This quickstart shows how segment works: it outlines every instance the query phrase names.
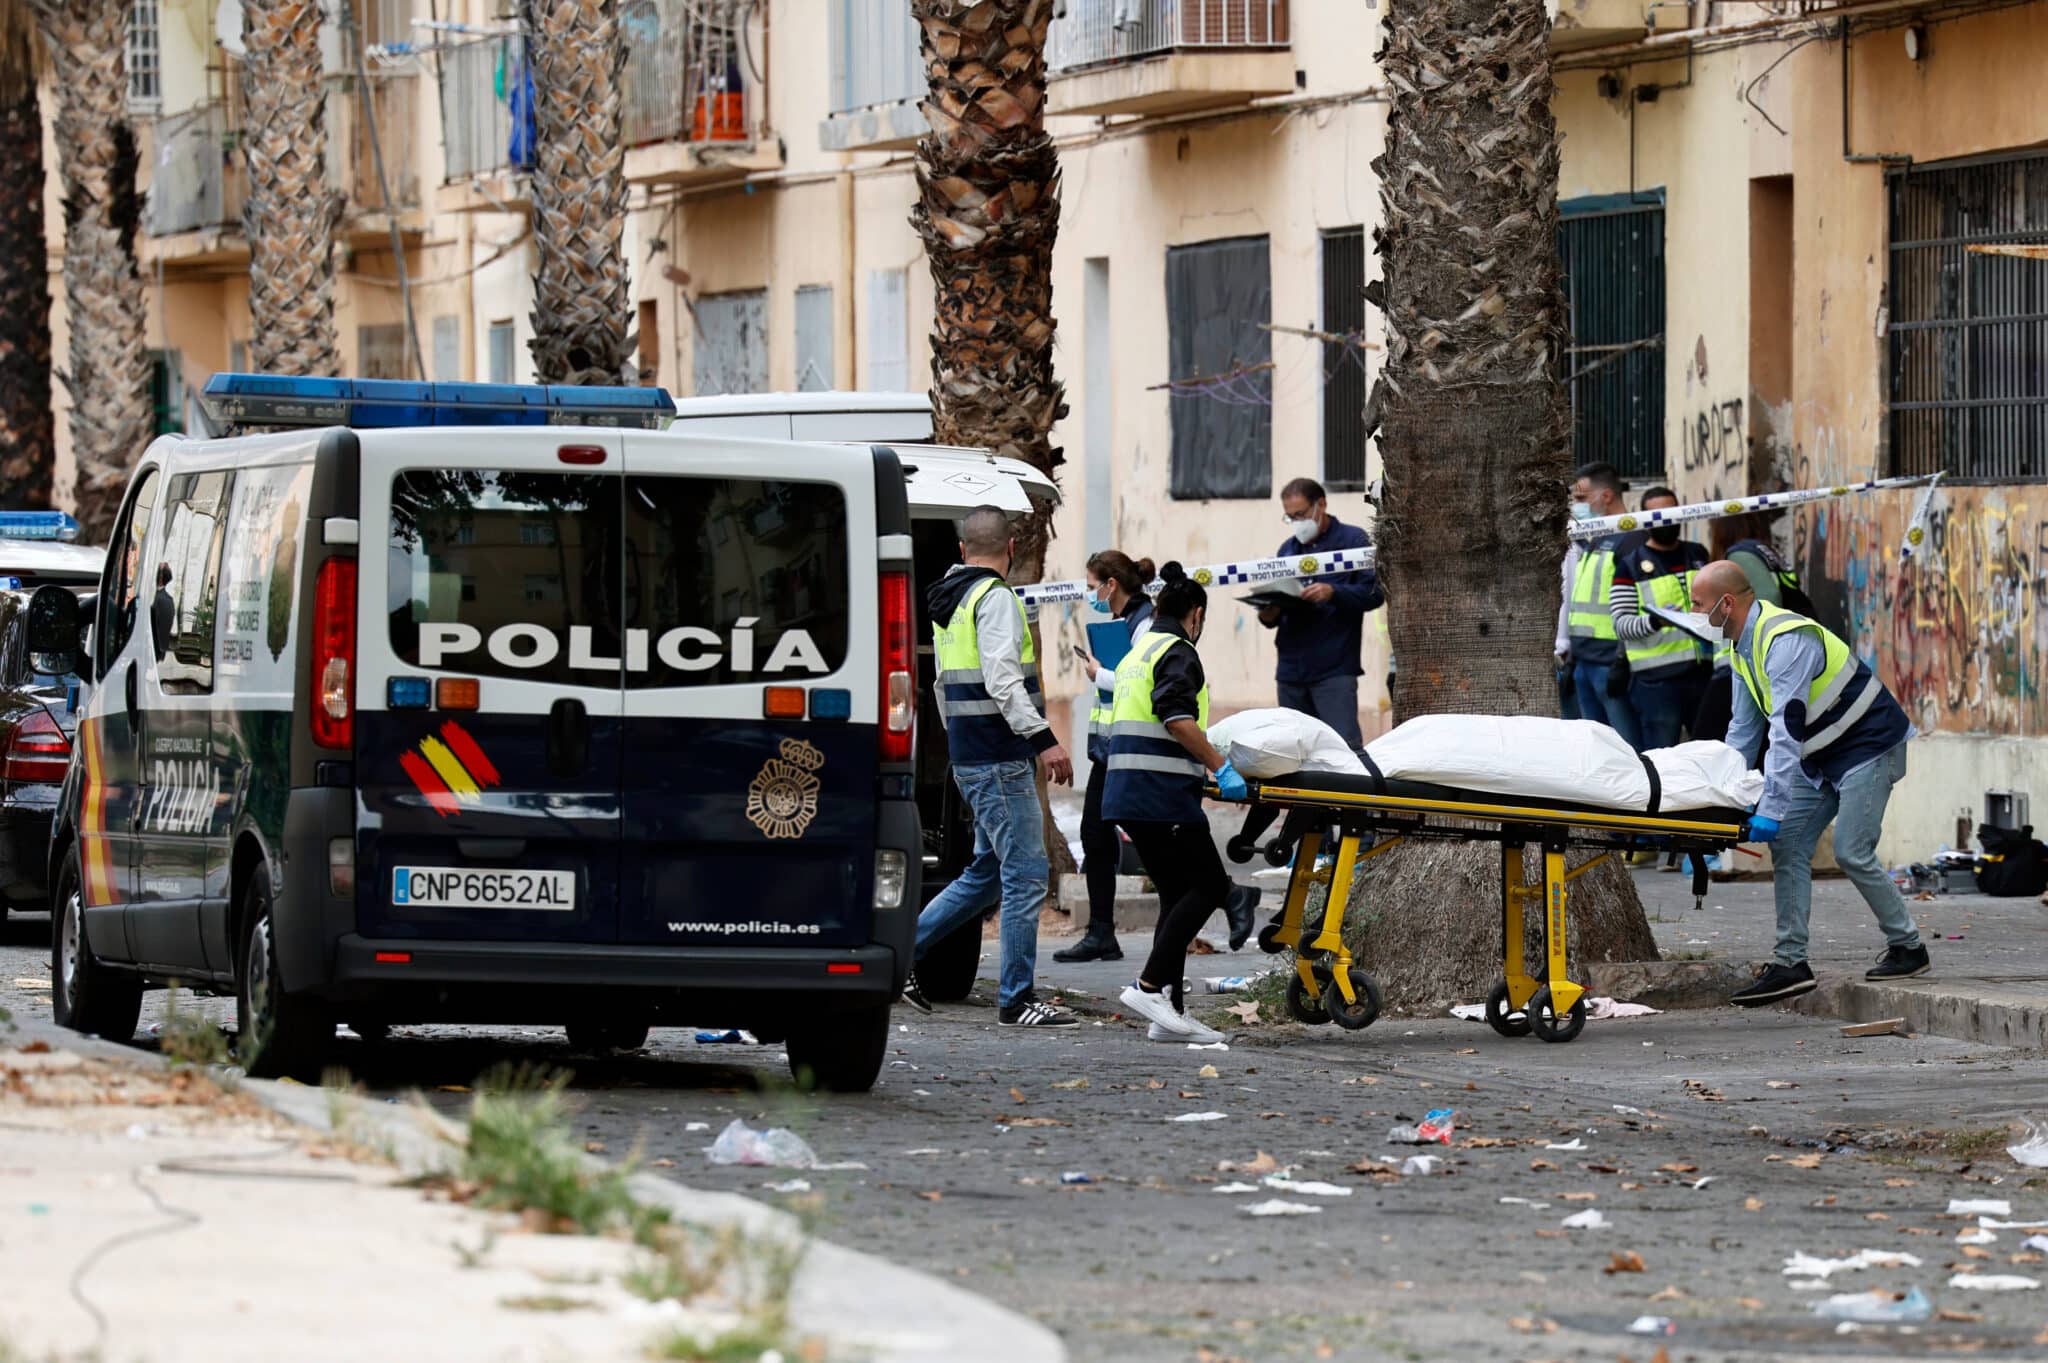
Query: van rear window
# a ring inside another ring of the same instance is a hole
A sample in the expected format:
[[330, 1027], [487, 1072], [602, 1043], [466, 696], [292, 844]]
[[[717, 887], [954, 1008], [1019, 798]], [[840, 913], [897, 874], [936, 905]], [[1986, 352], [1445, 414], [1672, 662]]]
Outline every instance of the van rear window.
[[563, 685], [617, 687], [621, 676], [619, 480], [606, 475], [463, 469], [423, 469], [400, 472], [393, 480], [388, 595], [392, 649], [408, 666]]

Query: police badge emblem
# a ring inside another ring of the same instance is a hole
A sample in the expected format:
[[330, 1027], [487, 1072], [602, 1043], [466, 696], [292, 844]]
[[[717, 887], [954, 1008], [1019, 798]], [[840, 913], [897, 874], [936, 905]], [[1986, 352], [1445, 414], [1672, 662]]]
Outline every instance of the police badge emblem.
[[816, 815], [821, 782], [814, 773], [826, 762], [824, 754], [808, 742], [792, 738], [783, 740], [779, 749], [780, 757], [769, 758], [748, 788], [746, 817], [769, 839], [800, 839]]

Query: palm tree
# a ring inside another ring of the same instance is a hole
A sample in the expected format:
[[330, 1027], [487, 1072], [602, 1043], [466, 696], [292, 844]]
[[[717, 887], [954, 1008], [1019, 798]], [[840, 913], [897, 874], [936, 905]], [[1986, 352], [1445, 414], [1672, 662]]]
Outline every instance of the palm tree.
[[0, 333], [0, 505], [14, 509], [40, 509], [50, 505], [54, 452], [50, 373], [51, 365], [50, 296], [44, 213], [43, 128], [38, 99], [41, 41], [24, 0], [0, 0], [0, 164], [8, 168], [0, 187], [0, 318], [7, 319]]
[[[1064, 458], [1050, 442], [1050, 428], [1067, 410], [1054, 372], [1051, 264], [1059, 217], [1057, 154], [1044, 128], [1045, 50], [1052, 0], [910, 0], [930, 83], [924, 109], [931, 129], [917, 149], [919, 198], [911, 219], [923, 239], [935, 289], [931, 392], [936, 439], [1027, 461], [1052, 476]], [[1050, 530], [1049, 517], [1039, 515], [1022, 529], [1013, 581], [1039, 581]]]
[[[1368, 296], [1385, 299], [1386, 365], [1367, 413], [1378, 416], [1386, 484], [1378, 523], [1379, 571], [1388, 588], [1392, 648], [1400, 664], [1393, 702], [1396, 720], [1423, 713], [1557, 714], [1552, 649], [1566, 517], [1570, 427], [1558, 366], [1567, 333], [1558, 254], [1558, 148], [1545, 0], [1394, 0], [1379, 58], [1392, 95], [1384, 150], [1377, 161], [1384, 221], [1376, 236], [1385, 278]], [[1482, 998], [1499, 976], [1499, 858], [1492, 848], [1418, 845], [1374, 861], [1359, 900], [1400, 926], [1366, 933], [1363, 955], [1394, 1005], [1417, 1008]], [[1570, 919], [1575, 961], [1656, 959], [1656, 947], [1630, 879], [1612, 862], [1572, 883]]]
[[536, 95], [534, 164], [531, 179], [538, 258], [535, 277], [532, 351], [542, 383], [616, 385], [637, 368], [630, 318], [632, 311], [623, 242], [626, 199], [623, 163], [621, 76], [626, 54], [618, 18], [619, 0], [524, 0], [524, 20]]
[[[1050, 428], [1067, 411], [1053, 365], [1052, 258], [1059, 218], [1057, 153], [1044, 127], [1045, 48], [1052, 12], [1050, 0], [910, 0], [930, 87], [924, 106], [930, 129], [917, 148], [918, 199], [911, 220], [922, 238], [935, 287], [931, 395], [935, 439], [1027, 461], [1052, 477], [1064, 456], [1050, 441]], [[1050, 511], [1030, 517], [1020, 529], [1012, 582], [1040, 581], [1051, 530]], [[1052, 872], [1063, 876], [1079, 869], [1047, 806], [1044, 824]]]
[[[325, 93], [319, 37], [324, 12], [318, 0], [246, 0], [243, 12], [245, 131], [243, 145], [249, 181], [243, 220], [251, 251], [251, 363], [259, 372], [330, 377], [340, 370], [334, 319], [333, 237], [343, 209], [343, 197], [327, 187]], [[344, 28], [345, 41], [358, 41], [354, 28]]]
[[71, 446], [75, 463], [74, 508], [88, 542], [103, 540], [109, 532], [132, 465], [152, 435], [148, 361], [144, 346], [146, 302], [134, 246], [143, 207], [136, 183], [137, 141], [128, 117], [125, 49], [126, 0], [31, 0], [43, 33], [57, 97], [56, 135], [65, 214], [64, 277], [70, 370], [58, 373], [71, 395]]

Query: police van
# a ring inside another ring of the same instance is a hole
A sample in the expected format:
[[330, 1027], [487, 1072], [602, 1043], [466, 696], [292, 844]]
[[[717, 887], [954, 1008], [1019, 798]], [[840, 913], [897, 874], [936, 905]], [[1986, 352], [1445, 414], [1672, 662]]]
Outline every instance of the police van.
[[[889, 445], [904, 466], [911, 519], [914, 575], [919, 584], [937, 581], [958, 560], [957, 519], [979, 505], [997, 505], [1015, 520], [1058, 503], [1060, 492], [1048, 476], [1028, 463], [973, 449], [932, 444], [932, 413], [928, 395], [916, 393], [814, 391], [684, 398], [676, 401], [676, 430], [794, 440], [822, 440]], [[916, 791], [924, 842], [921, 893], [927, 903], [973, 860], [973, 817], [950, 776], [945, 725], [937, 710], [931, 622], [921, 589], [914, 598], [921, 711], [916, 728]], [[971, 921], [931, 945], [919, 967], [919, 988], [930, 999], [953, 1002], [966, 997], [978, 976], [982, 947], [981, 924]]]
[[910, 956], [924, 852], [913, 780], [916, 707], [912, 519], [903, 458], [892, 447], [676, 433], [666, 392], [215, 375], [201, 399], [211, 420], [272, 433], [156, 441], [136, 466], [89, 619], [71, 591], [39, 591], [31, 606], [31, 646], [94, 681], [51, 839], [55, 997], [59, 1023], [116, 1038], [133, 1033], [143, 990], [173, 981], [237, 996], [243, 1061], [256, 1074], [313, 1069], [340, 1022], [372, 1040], [397, 1022], [559, 1023], [577, 1045], [633, 1047], [655, 1023], [721, 1023], [786, 1043], [793, 1071], [835, 1091], [872, 1085]]

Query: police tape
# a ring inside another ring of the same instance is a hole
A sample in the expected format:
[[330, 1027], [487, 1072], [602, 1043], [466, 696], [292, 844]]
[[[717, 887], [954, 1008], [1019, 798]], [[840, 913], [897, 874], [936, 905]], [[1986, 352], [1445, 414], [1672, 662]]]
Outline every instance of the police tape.
[[[1568, 533], [1573, 540], [1591, 539], [1603, 534], [1792, 507], [1863, 492], [1925, 486], [1908, 526], [1900, 554], [1908, 559], [1925, 539], [1925, 528], [1932, 497], [1943, 474], [1937, 473], [1763, 494], [1744, 498], [1700, 503], [1573, 522]], [[1372, 568], [1377, 554], [1369, 547], [1204, 565], [1188, 570], [1188, 577], [1204, 588], [1313, 577]], [[1085, 601], [1091, 594], [1085, 581], [1071, 580], [1019, 586], [1016, 593], [1029, 612], [1053, 604]], [[1164, 584], [1154, 580], [1146, 590], [1156, 594]]]
[[1633, 512], [1572, 522], [1567, 532], [1572, 540], [1587, 540], [1611, 533], [1628, 532], [1649, 527], [1744, 514], [1757, 511], [1774, 511], [1862, 492], [1931, 485], [1943, 475], [1939, 473], [1865, 481], [1861, 483], [1760, 494], [1749, 497]]

